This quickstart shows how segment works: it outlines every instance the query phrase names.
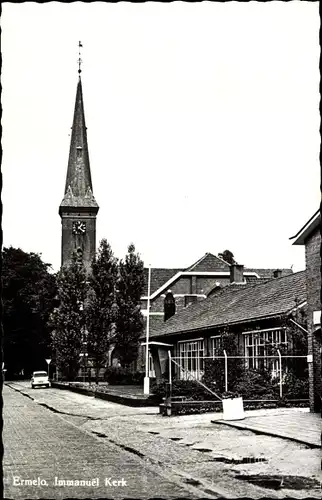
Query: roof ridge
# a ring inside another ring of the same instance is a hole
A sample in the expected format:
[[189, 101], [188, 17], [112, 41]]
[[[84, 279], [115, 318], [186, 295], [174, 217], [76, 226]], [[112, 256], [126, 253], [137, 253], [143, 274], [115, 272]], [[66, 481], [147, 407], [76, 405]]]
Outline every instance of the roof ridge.
[[192, 268], [199, 264], [208, 254], [209, 256], [209, 252], [206, 252], [204, 255], [191, 265], [186, 268], [184, 268], [184, 271], [188, 271]]
[[[162, 267], [151, 267], [151, 271], [152, 269], [159, 270], [167, 270], [171, 271], [172, 270], [184, 270], [184, 268], [180, 268], [174, 267], [176, 268]], [[149, 267], [144, 267], [144, 269], [149, 269]]]
[[[215, 255], [216, 258], [220, 260], [224, 263], [229, 266], [231, 266], [231, 264], [223, 259], [217, 255]], [[236, 263], [237, 265], [237, 262]]]
[[257, 286], [261, 286], [266, 284], [270, 282], [274, 282], [279, 281], [279, 280], [289, 278], [287, 279], [293, 278], [297, 275], [301, 273], [305, 273], [305, 270], [301, 270], [303, 271], [297, 271], [297, 272], [282, 276], [274, 278], [274, 277], [265, 278], [264, 277], [265, 281], [259, 281], [251, 283], [248, 283], [254, 287]]
[[264, 268], [258, 267], [244, 267], [244, 271], [251, 270], [255, 270], [270, 271], [281, 270], [281, 271], [285, 270], [288, 271], [293, 269], [291, 267], [287, 268], [277, 267]]
[[305, 272], [305, 270], [288, 275], [279, 277], [280, 278], [274, 278], [268, 279], [262, 282], [247, 283], [243, 284], [238, 284], [232, 283], [222, 288], [222, 290], [219, 290], [217, 294], [206, 298], [205, 301], [210, 301], [207, 303], [215, 302], [218, 297], [223, 295], [225, 292], [227, 293], [233, 289], [238, 292], [246, 289], [258, 287], [266, 285], [268, 283], [274, 283], [282, 279], [289, 278], [294, 278], [295, 276]]

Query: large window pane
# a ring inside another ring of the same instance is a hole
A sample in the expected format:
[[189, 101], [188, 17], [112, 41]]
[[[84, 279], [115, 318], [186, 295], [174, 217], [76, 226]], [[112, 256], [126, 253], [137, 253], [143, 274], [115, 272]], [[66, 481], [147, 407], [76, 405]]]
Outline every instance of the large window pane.
[[269, 352], [266, 348], [270, 345], [278, 348], [282, 344], [287, 347], [287, 337], [284, 328], [279, 330], [275, 330], [265, 331], [258, 333], [245, 334], [245, 347], [246, 367], [251, 368], [262, 369], [266, 367], [271, 371], [272, 376], [279, 376], [279, 361], [267, 357]]
[[[189, 371], [194, 376], [191, 378], [201, 378], [202, 374], [203, 364], [202, 358], [204, 354], [203, 341], [193, 341], [189, 342], [179, 343], [179, 356], [180, 358], [179, 363], [181, 367]], [[186, 379], [190, 378], [188, 373], [181, 372], [181, 378]]]

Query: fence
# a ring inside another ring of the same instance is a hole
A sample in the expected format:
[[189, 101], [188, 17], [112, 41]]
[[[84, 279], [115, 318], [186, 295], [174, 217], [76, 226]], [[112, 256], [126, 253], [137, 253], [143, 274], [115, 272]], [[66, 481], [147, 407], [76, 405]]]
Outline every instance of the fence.
[[219, 360], [223, 360], [223, 386], [226, 392], [230, 391], [229, 382], [229, 360], [235, 368], [238, 360], [242, 370], [253, 369], [260, 370], [265, 368], [271, 374], [272, 380], [277, 380], [279, 387], [279, 397], [283, 398], [283, 387], [286, 375], [296, 364], [298, 369], [304, 373], [308, 363], [311, 361], [310, 356], [304, 355], [282, 355], [278, 349], [277, 354], [251, 357], [247, 356], [228, 356], [224, 350], [222, 356], [212, 355], [214, 356], [186, 356], [172, 357], [171, 352], [168, 352], [169, 358], [169, 379], [170, 385], [174, 379], [185, 380], [195, 380], [211, 393], [218, 397], [218, 395], [203, 383], [201, 382], [204, 375], [205, 361], [208, 360], [214, 361]]

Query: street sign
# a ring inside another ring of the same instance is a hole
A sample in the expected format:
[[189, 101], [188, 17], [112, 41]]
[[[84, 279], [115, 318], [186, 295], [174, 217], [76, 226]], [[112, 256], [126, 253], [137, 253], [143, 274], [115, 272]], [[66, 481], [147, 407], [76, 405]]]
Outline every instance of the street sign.
[[47, 364], [49, 365], [51, 361], [51, 359], [46, 359]]

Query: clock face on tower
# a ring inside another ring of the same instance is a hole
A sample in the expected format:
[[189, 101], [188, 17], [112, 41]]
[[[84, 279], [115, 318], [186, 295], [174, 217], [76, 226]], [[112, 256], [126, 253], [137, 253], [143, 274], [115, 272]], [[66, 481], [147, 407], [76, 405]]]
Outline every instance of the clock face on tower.
[[86, 230], [86, 222], [82, 221], [74, 221], [73, 223], [72, 230], [73, 234], [85, 234]]

